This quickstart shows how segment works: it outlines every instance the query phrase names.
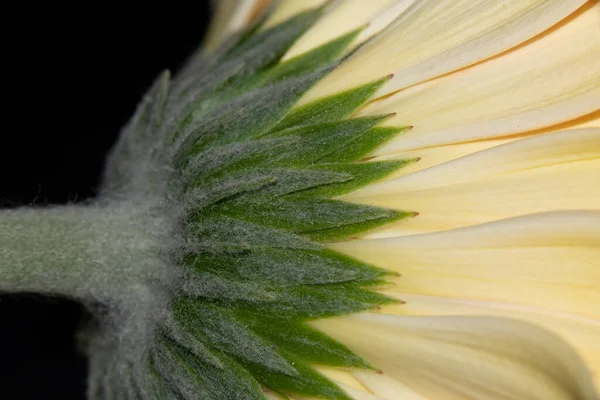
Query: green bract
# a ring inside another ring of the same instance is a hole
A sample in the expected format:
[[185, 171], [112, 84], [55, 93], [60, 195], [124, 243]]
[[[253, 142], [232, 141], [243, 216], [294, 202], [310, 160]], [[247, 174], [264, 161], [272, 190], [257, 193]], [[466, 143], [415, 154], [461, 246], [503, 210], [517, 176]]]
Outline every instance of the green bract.
[[105, 193], [116, 198], [153, 198], [160, 209], [175, 210], [177, 224], [174, 233], [181, 245], [168, 253], [179, 278], [163, 289], [169, 293], [168, 307], [155, 316], [151, 339], [138, 349], [138, 357], [120, 358], [118, 339], [96, 354], [92, 352], [92, 396], [96, 398], [213, 399], [264, 399], [264, 389], [280, 394], [316, 395], [326, 399], [348, 399], [347, 395], [312, 367], [316, 365], [363, 368], [372, 368], [345, 347], [310, 327], [306, 321], [369, 309], [392, 301], [369, 289], [385, 282], [388, 272], [324, 248], [322, 242], [350, 239], [352, 235], [413, 214], [383, 208], [347, 203], [333, 198], [385, 177], [413, 160], [360, 163], [365, 155], [403, 129], [377, 127], [387, 116], [356, 118], [349, 117], [374, 94], [387, 78], [293, 109], [295, 102], [334, 66], [358, 31], [342, 36], [306, 54], [279, 64], [279, 60], [290, 46], [320, 15], [320, 10], [304, 13], [263, 32], [251, 31], [231, 41], [220, 53], [207, 57], [197, 54], [173, 81], [167, 72], [161, 75], [145, 97], [112, 154], [107, 168]]

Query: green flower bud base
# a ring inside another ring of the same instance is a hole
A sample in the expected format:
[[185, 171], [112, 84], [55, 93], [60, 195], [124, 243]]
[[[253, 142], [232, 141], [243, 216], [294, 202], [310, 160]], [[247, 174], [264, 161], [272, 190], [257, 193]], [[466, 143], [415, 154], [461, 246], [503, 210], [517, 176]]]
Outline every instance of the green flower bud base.
[[333, 68], [358, 30], [293, 59], [279, 63], [286, 50], [321, 14], [319, 10], [301, 14], [264, 32], [254, 29], [233, 39], [213, 56], [195, 55], [174, 81], [164, 72], [145, 96], [108, 159], [102, 195], [91, 205], [45, 210], [13, 210], [0, 215], [3, 237], [2, 290], [40, 292], [74, 297], [90, 305], [103, 304], [97, 311], [101, 324], [90, 336], [90, 399], [265, 399], [265, 390], [280, 396], [302, 395], [328, 399], [348, 399], [347, 394], [313, 368], [317, 365], [351, 368], [372, 368], [352, 351], [309, 326], [309, 320], [362, 311], [393, 301], [371, 289], [385, 283], [390, 273], [329, 250], [322, 243], [349, 239], [359, 233], [415, 213], [343, 202], [335, 198], [380, 179], [415, 160], [361, 162], [368, 153], [404, 129], [379, 127], [387, 116], [350, 118], [388, 78], [299, 107], [293, 106], [306, 91]]

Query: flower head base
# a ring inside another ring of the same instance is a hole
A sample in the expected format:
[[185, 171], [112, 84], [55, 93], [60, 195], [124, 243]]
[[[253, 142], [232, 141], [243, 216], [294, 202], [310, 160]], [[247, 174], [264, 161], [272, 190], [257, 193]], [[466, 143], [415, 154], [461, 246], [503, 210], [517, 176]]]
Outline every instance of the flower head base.
[[[382, 143], [403, 132], [405, 128], [378, 128], [389, 115], [348, 118], [390, 78], [386, 77], [290, 111], [299, 98], [327, 72], [358, 32], [354, 31], [285, 63], [274, 63], [323, 11], [319, 9], [299, 14], [284, 23], [240, 41], [214, 61], [218, 68], [208, 70], [206, 80], [199, 82], [196, 71], [186, 83], [186, 71], [170, 86], [167, 74], [161, 77], [142, 105], [108, 166], [107, 184], [115, 193], [143, 190], [160, 192], [168, 185], [170, 197], [163, 201], [178, 209], [181, 243], [174, 253], [182, 275], [169, 290], [175, 295], [161, 317], [154, 342], [147, 348], [147, 363], [131, 362], [133, 370], [127, 374], [115, 369], [116, 381], [131, 374], [149, 377], [153, 384], [139, 384], [144, 395], [193, 397], [204, 392], [206, 398], [264, 398], [262, 387], [282, 393], [295, 393], [341, 399], [349, 396], [313, 368], [314, 364], [368, 369], [373, 368], [350, 350], [307, 325], [308, 320], [369, 309], [396, 301], [370, 289], [385, 283], [394, 274], [327, 249], [322, 242], [343, 240], [362, 231], [414, 215], [414, 213], [341, 201], [333, 198], [354, 191], [403, 167], [413, 160], [395, 160], [364, 164], [354, 163]], [[147, 141], [158, 141], [162, 151], [151, 152], [151, 144], [145, 144], [148, 161], [131, 166], [140, 170], [123, 174], [117, 169], [125, 164], [121, 159]], [[158, 133], [147, 135], [148, 124], [158, 127]], [[176, 116], [152, 123], [156, 115]], [[155, 168], [163, 161], [166, 168]], [[144, 180], [157, 184], [149, 187]]]
[[163, 246], [153, 253], [168, 276], [142, 276], [134, 294], [121, 298], [91, 342], [90, 398], [175, 399], [460, 399], [596, 399], [600, 362], [600, 139], [600, 2], [525, 0], [520, 2], [412, 0], [281, 1], [271, 7], [265, 0], [220, 2], [215, 24], [204, 47], [174, 79], [164, 72], [151, 88], [109, 158], [101, 203], [126, 204], [142, 212], [138, 220], [161, 222]]

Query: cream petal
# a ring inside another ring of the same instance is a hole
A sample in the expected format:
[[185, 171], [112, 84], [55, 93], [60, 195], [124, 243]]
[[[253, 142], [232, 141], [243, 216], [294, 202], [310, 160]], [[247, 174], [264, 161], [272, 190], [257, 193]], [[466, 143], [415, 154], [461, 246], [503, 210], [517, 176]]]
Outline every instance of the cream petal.
[[348, 388], [352, 388], [357, 391], [368, 392], [365, 386], [364, 386], [347, 370], [332, 367], [320, 366], [315, 366], [315, 369], [329, 379], [343, 385]]
[[[395, 400], [399, 398], [403, 400], [425, 400], [422, 396], [407, 387], [400, 382], [390, 376], [379, 371], [375, 372], [364, 370], [347, 370], [317, 366], [316, 369], [325, 376], [336, 384], [354, 400]], [[300, 396], [299, 400], [313, 400], [316, 398]]]
[[272, 392], [268, 391], [264, 391], [264, 393], [267, 399], [270, 400], [283, 400], [282, 397], [281, 397], [277, 395]]
[[210, 52], [217, 48], [228, 36], [247, 27], [262, 10], [266, 9], [270, 1], [268, 0], [220, 0], [213, 2], [215, 6], [214, 14], [203, 45], [204, 50]]
[[409, 175], [389, 181], [370, 185], [366, 188], [352, 193], [347, 198], [364, 198], [373, 195], [379, 196], [388, 194], [390, 189], [396, 192], [400, 191], [404, 192], [434, 188], [487, 179], [536, 168], [574, 162], [596, 159], [600, 157], [600, 127], [574, 130], [561, 131], [543, 135], [530, 137], [480, 152]]
[[462, 227], [532, 213], [563, 210], [593, 209], [600, 210], [600, 174], [600, 128], [590, 128], [546, 134], [520, 140], [480, 152], [408, 175], [374, 184], [345, 196], [344, 200], [360, 203], [416, 211], [420, 213], [418, 217], [399, 221], [364, 236], [369, 238], [394, 236]]
[[575, 352], [554, 334], [533, 325], [505, 318], [460, 316], [452, 317], [416, 317], [365, 313], [311, 322], [318, 328], [341, 342], [371, 363], [425, 397], [433, 399], [533, 399], [548, 400], [597, 399], [597, 394], [589, 372]]
[[385, 398], [356, 389], [336, 382], [353, 400], [394, 400], [391, 398]]
[[[376, 396], [364, 386], [355, 378], [350, 371], [337, 368], [318, 366], [314, 367], [317, 370], [327, 378], [333, 382], [345, 392], [354, 400], [392, 400]], [[313, 397], [298, 396], [293, 399], [306, 400], [317, 400], [317, 398]]]
[[281, 0], [277, 2], [277, 6], [269, 16], [261, 28], [261, 30], [265, 30], [278, 24], [302, 12], [319, 7], [325, 4], [329, 0]]
[[[404, 0], [399, 2], [395, 0], [383, 0], [368, 2], [361, 0], [347, 0], [334, 3], [331, 10], [312, 26], [310, 30], [297, 41], [283, 58], [283, 61], [301, 54], [328, 42], [337, 37], [369, 24], [370, 28], [367, 34], [361, 34], [353, 44], [355, 46], [385, 27], [386, 23], [390, 23], [393, 18], [398, 15], [410, 5], [414, 0]], [[369, 23], [373, 20], [374, 24]]]
[[[588, 128], [600, 128], [600, 109], [595, 112], [584, 118], [575, 122], [574, 126], [569, 126], [569, 129]], [[553, 129], [554, 131], [559, 129]]]
[[403, 301], [403, 304], [388, 306], [384, 306], [382, 312], [401, 315], [481, 315], [511, 318], [533, 323], [557, 334], [572, 346], [592, 371], [592, 375], [598, 379], [596, 383], [600, 384], [600, 327], [600, 320], [580, 317], [576, 315], [548, 310], [538, 307], [525, 306], [511, 303], [435, 296], [426, 296], [403, 293], [395, 289], [382, 291], [387, 295]]
[[572, 130], [584, 128], [600, 128], [600, 109], [594, 112], [567, 122], [541, 129], [527, 132], [520, 134], [475, 141], [410, 150], [399, 152], [392, 154], [369, 158], [369, 161], [379, 161], [401, 159], [419, 159], [419, 163], [414, 163], [402, 168], [395, 173], [387, 177], [387, 179], [410, 174], [415, 172], [484, 150], [521, 139], [543, 134], [565, 130]]
[[[391, 400], [393, 399], [388, 399], [360, 390], [345, 385], [338, 382], [335, 382], [342, 390], [354, 400]], [[321, 400], [323, 399], [313, 399], [315, 400]], [[305, 399], [300, 399], [303, 400]]]
[[393, 174], [388, 176], [386, 180], [406, 175], [472, 154], [484, 150], [517, 140], [520, 137], [503, 137], [448, 145], [444, 145], [425, 148], [402, 151], [368, 158], [369, 162], [403, 159], [417, 159], [419, 162], [412, 163], [400, 169]]
[[600, 109], [600, 12], [600, 2], [595, 2], [543, 37], [517, 49], [474, 66], [404, 90], [366, 107], [359, 115], [397, 113], [384, 124], [415, 126], [412, 130], [393, 139], [376, 150], [372, 155], [378, 155], [500, 137], [546, 127], [574, 119]]
[[383, 239], [357, 240], [328, 244], [335, 250], [399, 273], [401, 277], [396, 283], [396, 290], [412, 294], [455, 297], [507, 302], [544, 308], [549, 310], [572, 313], [583, 317], [600, 318], [600, 211], [567, 211], [531, 215], [448, 231]]
[[387, 8], [378, 14], [371, 20], [367, 26], [359, 35], [354, 43], [356, 45], [362, 43], [367, 40], [370, 39], [387, 27], [393, 22], [417, 0], [396, 0], [392, 6]]
[[358, 370], [352, 373], [355, 378], [368, 388], [368, 390], [378, 396], [387, 400], [401, 399], [406, 400], [426, 400], [425, 398], [396, 379], [387, 374], [382, 371], [373, 372], [369, 371]]
[[377, 93], [382, 96], [486, 59], [518, 45], [551, 27], [566, 17], [583, 4], [584, 0], [563, 1], [541, 0], [525, 0], [510, 2], [503, 2], [484, 0], [422, 0], [415, 3], [397, 18], [387, 29], [368, 43], [305, 96], [304, 103], [348, 89], [393, 73], [394, 77]]

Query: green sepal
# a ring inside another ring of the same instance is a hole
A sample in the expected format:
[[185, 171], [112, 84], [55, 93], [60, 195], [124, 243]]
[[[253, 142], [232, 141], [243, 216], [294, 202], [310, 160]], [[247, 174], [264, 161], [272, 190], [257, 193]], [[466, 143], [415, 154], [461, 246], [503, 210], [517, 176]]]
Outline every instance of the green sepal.
[[345, 346], [306, 324], [294, 322], [281, 323], [266, 319], [264, 320], [248, 321], [253, 330], [273, 343], [279, 348], [292, 355], [294, 359], [299, 359], [312, 364], [339, 367], [350, 367], [372, 369], [369, 364]]
[[320, 318], [346, 314], [372, 309], [382, 304], [391, 304], [397, 302], [384, 295], [362, 288], [360, 283], [348, 283], [295, 287], [282, 289], [275, 300], [264, 302], [239, 302], [239, 312], [252, 317], [264, 318], [266, 314], [272, 319], [279, 319], [283, 324], [287, 320], [303, 320]]
[[118, 373], [122, 379], [123, 375], [126, 377], [126, 383], [124, 388], [114, 398], [117, 400], [145, 400], [146, 398], [142, 393], [139, 383], [136, 378], [136, 374], [134, 371], [138, 366], [134, 367], [133, 363], [129, 362], [122, 366]]
[[389, 276], [388, 272], [379, 268], [365, 264], [352, 258], [328, 249], [316, 250], [272, 249], [256, 249], [240, 252], [214, 254], [208, 253], [189, 255], [184, 263], [200, 273], [206, 272], [221, 273], [233, 281], [261, 282], [266, 285], [278, 287], [285, 287], [309, 285], [319, 285], [348, 282], [366, 282], [379, 280]]
[[134, 161], [145, 157], [151, 148], [150, 144], [156, 139], [155, 135], [163, 121], [167, 95], [169, 90], [170, 72], [165, 70], [158, 77], [139, 103], [135, 113], [121, 134], [117, 143], [114, 147], [107, 162], [106, 171], [104, 179], [106, 188], [112, 190], [124, 187], [131, 182], [140, 167]]
[[329, 198], [343, 195], [349, 193], [382, 179], [390, 174], [407, 165], [412, 163], [412, 160], [393, 160], [389, 161], [385, 161], [365, 163], [349, 163], [317, 164], [310, 168], [324, 170], [351, 175], [353, 178], [342, 182], [319, 186], [308, 189], [298, 194], [304, 197], [316, 197]]
[[217, 271], [196, 271], [188, 276], [185, 284], [182, 288], [182, 292], [191, 297], [207, 300], [220, 300], [235, 301], [239, 300], [255, 302], [278, 300], [279, 292], [273, 286], [260, 282], [255, 282], [246, 280]]
[[265, 159], [273, 152], [279, 152], [294, 145], [301, 139], [297, 137], [276, 137], [261, 139], [244, 141], [220, 146], [215, 146], [198, 153], [189, 159], [179, 176], [180, 185], [184, 188], [200, 185], [216, 175], [221, 177], [224, 170], [235, 170], [234, 166], [239, 163], [242, 163], [250, 159]]
[[384, 143], [396, 136], [405, 132], [411, 128], [409, 127], [376, 127], [355, 140], [339, 148], [334, 152], [319, 161], [323, 163], [328, 163], [347, 162], [360, 161], [372, 151], [379, 147]]
[[322, 14], [323, 10], [320, 8], [310, 10], [298, 13], [292, 17], [270, 28], [252, 35], [246, 39], [242, 38], [238, 44], [224, 57], [223, 62], [231, 60], [239, 60], [241, 57], [245, 62], [244, 68], [251, 72], [259, 68], [263, 68], [271, 65], [275, 65], [293, 44]]
[[143, 98], [133, 119], [131, 128], [134, 133], [130, 138], [135, 143], [131, 143], [131, 146], [136, 146], [139, 141], [143, 140], [158, 130], [163, 121], [164, 115], [164, 111], [167, 99], [170, 83], [170, 73], [167, 69], [160, 74], [151, 88]]
[[366, 231], [372, 230], [400, 219], [413, 217], [417, 214], [414, 212], [408, 212], [393, 210], [389, 210], [389, 217], [384, 217], [377, 219], [367, 220], [357, 223], [345, 225], [328, 229], [318, 230], [305, 233], [304, 236], [319, 242], [334, 242], [352, 239], [356, 235]]
[[293, 110], [280, 122], [271, 130], [274, 132], [298, 126], [320, 124], [326, 122], [337, 121], [348, 117], [362, 105], [371, 98], [382, 85], [390, 79], [390, 77], [386, 77], [373, 82], [369, 83], [359, 87], [320, 99], [297, 108]]
[[219, 369], [225, 368], [218, 355], [204, 343], [198, 340], [195, 336], [179, 323], [175, 317], [174, 312], [170, 312], [168, 316], [161, 321], [160, 328], [158, 333], [167, 338], [176, 342], [181, 346], [186, 348], [190, 352], [199, 358]]
[[183, 325], [187, 331], [192, 333], [197, 339], [213, 348], [234, 358], [241, 362], [252, 364], [288, 375], [298, 375], [297, 371], [286, 359], [282, 357], [272, 348], [271, 344], [262, 339], [244, 324], [238, 320], [232, 312], [226, 308], [217, 306], [209, 303], [188, 298], [179, 300], [173, 307], [175, 318]]
[[290, 356], [289, 359], [300, 374], [297, 376], [291, 376], [279, 373], [271, 370], [260, 368], [251, 368], [253, 376], [264, 385], [274, 390], [282, 393], [291, 395], [298, 394], [304, 396], [315, 396], [322, 399], [339, 400], [352, 400], [350, 397], [328, 379], [307, 364]]
[[249, 176], [234, 177], [220, 181], [203, 188], [197, 188], [186, 195], [184, 199], [184, 206], [189, 215], [200, 212], [205, 208], [213, 204], [223, 200], [243, 193], [255, 191], [275, 183], [277, 177], [266, 174], [258, 174], [254, 176]]
[[[176, 98], [172, 98], [174, 115], [168, 126], [170, 143], [174, 141], [194, 119], [193, 114], [229, 100], [258, 86], [262, 81], [261, 72], [275, 65], [291, 46], [321, 15], [321, 10], [318, 9], [301, 13], [269, 29], [251, 36], [245, 40], [240, 40], [228, 53], [214, 61], [214, 67], [209, 70], [197, 71], [194, 75], [196, 79], [190, 81], [187, 85], [178, 79], [178, 89]], [[180, 78], [185, 79], [189, 72]]]
[[211, 252], [216, 254], [227, 251], [233, 251], [248, 250], [258, 248], [285, 248], [296, 249], [317, 250], [323, 248], [319, 244], [297, 235], [278, 229], [260, 224], [253, 223], [224, 216], [203, 216], [195, 217], [191, 215], [185, 227], [185, 233], [188, 242], [184, 250], [188, 252], [198, 252], [202, 251]]
[[[241, 171], [247, 173], [258, 168], [273, 168], [278, 167], [301, 168], [313, 164], [342, 146], [356, 139], [387, 118], [387, 116], [375, 116], [303, 127], [296, 129], [290, 129], [257, 139], [234, 144], [216, 146], [192, 157], [188, 165], [191, 172], [186, 172], [186, 182], [194, 179], [194, 171], [198, 171], [202, 168], [207, 169], [207, 173], [199, 173], [199, 177], [215, 174], [226, 175], [233, 174]], [[204, 162], [200, 160], [200, 154], [205, 156]], [[211, 160], [219, 157], [223, 161]]]
[[157, 338], [152, 354], [156, 369], [171, 389], [184, 399], [191, 399], [212, 400], [216, 399], [229, 400], [267, 400], [258, 383], [249, 371], [224, 354], [219, 355], [225, 367], [220, 369], [206, 363], [171, 340], [164, 338]]
[[335, 61], [364, 28], [360, 28], [340, 36], [316, 48], [277, 65], [267, 72], [265, 76], [265, 82], [273, 82], [314, 72], [316, 70]]
[[177, 135], [177, 143], [173, 142], [174, 155], [173, 159], [176, 167], [182, 168], [191, 157], [210, 146], [220, 145], [237, 142], [257, 137], [271, 129], [276, 123], [280, 121], [302, 94], [324, 75], [326, 71], [318, 71], [312, 74], [300, 78], [283, 81], [245, 94], [195, 117], [191, 116], [184, 121], [183, 133]]
[[215, 211], [231, 218], [270, 226], [274, 228], [298, 234], [307, 234], [315, 239], [310, 235], [314, 232], [321, 236], [327, 231], [326, 235], [329, 240], [346, 236], [351, 232], [355, 232], [359, 226], [369, 223], [373, 227], [390, 222], [402, 217], [403, 213], [389, 209], [350, 203], [336, 200], [298, 197], [287, 197], [278, 199], [264, 204], [240, 203], [222, 203]]
[[181, 399], [169, 386], [156, 367], [156, 361], [153, 356], [149, 354], [147, 362], [147, 374], [142, 374], [140, 378], [147, 394], [154, 400], [179, 400]]
[[363, 135], [376, 125], [388, 118], [388, 115], [383, 116], [376, 116], [351, 119], [333, 122], [329, 122], [284, 130], [271, 134], [278, 136], [296, 136], [301, 138], [294, 148], [287, 149], [279, 154], [272, 154], [269, 160], [262, 162], [288, 166], [303, 166], [310, 165], [320, 160], [338, 149]]
[[284, 80], [304, 76], [315, 72], [320, 69], [332, 67], [334, 62], [343, 52], [349, 44], [353, 41], [363, 28], [361, 28], [346, 34], [304, 54], [298, 56], [283, 63], [277, 64], [272, 67], [268, 67], [258, 70], [254, 74], [238, 77], [232, 82], [228, 82], [225, 86], [221, 87], [218, 92], [210, 97], [210, 104], [214, 105], [233, 98], [243, 93], [259, 87], [270, 85]]
[[[350, 174], [324, 170], [310, 169], [274, 168], [270, 169], [260, 169], [255, 172], [261, 175], [264, 174], [275, 178], [273, 184], [266, 187], [262, 187], [250, 192], [244, 193], [233, 201], [237, 204], [254, 204], [270, 202], [279, 197], [317, 187], [326, 185], [339, 184], [346, 182], [353, 178]], [[249, 180], [254, 174], [249, 174]]]
[[121, 378], [120, 374], [116, 372], [115, 363], [110, 362], [110, 358], [104, 356], [105, 360], [101, 365], [101, 372], [102, 382], [101, 386], [94, 385], [90, 388], [90, 392], [94, 394], [95, 398], [112, 399], [118, 397], [118, 393], [123, 393], [125, 384], [120, 378]]

